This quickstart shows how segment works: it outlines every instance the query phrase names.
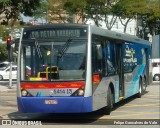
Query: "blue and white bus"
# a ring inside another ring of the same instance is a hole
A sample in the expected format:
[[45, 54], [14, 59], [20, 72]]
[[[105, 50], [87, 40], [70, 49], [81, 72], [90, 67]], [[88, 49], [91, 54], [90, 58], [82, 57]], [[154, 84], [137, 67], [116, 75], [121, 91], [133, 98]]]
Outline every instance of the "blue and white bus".
[[[18, 109], [20, 112], [31, 113], [82, 113], [95, 111], [102, 108], [105, 114], [110, 114], [114, 104], [136, 94], [139, 98], [145, 91], [148, 83], [149, 73], [150, 45], [148, 41], [140, 39], [135, 36], [115, 32], [90, 25], [68, 24], [51, 24], [49, 25], [44, 25], [25, 27], [22, 32], [19, 45], [18, 63], [17, 84], [17, 93]], [[30, 71], [26, 70], [26, 66], [30, 67]]]

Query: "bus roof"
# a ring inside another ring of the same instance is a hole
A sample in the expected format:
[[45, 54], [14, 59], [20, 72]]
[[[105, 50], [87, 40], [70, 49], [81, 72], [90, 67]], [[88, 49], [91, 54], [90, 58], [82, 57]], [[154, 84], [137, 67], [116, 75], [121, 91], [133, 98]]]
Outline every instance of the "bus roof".
[[60, 28], [67, 27], [81, 27], [79, 28], [84, 27], [85, 28], [86, 27], [87, 29], [88, 25], [82, 24], [76, 24], [62, 23], [58, 23], [56, 24], [46, 24], [42, 25], [30, 26], [24, 27], [24, 31], [33, 31], [31, 30], [35, 31], [33, 30], [38, 30], [50, 28], [57, 28], [62, 27]]
[[137, 43], [148, 45], [152, 45], [151, 44], [149, 41], [141, 39], [136, 36], [124, 33], [122, 33], [114, 31], [108, 30], [100, 27], [94, 26], [96, 25], [82, 24], [74, 24], [64, 23], [66, 24], [62, 23], [64, 24], [50, 24], [40, 25], [34, 26], [24, 27], [24, 31], [32, 31], [43, 30], [53, 28], [57, 28], [61, 27], [62, 28], [69, 27], [73, 28], [71, 27], [75, 28], [73, 27], [80, 28], [90, 28], [91, 32], [94, 34], [101, 35], [99, 36], [104, 36], [108, 37], [112, 39], [118, 39], [123, 41], [127, 41]]
[[96, 34], [99, 34], [100, 32], [100, 35], [106, 36], [112, 39], [118, 39], [123, 41], [127, 41], [137, 43], [143, 44], [151, 46], [151, 43], [149, 41], [141, 39], [136, 36], [124, 33], [122, 33], [118, 32], [105, 29], [99, 28], [101, 27], [91, 26], [92, 31]]

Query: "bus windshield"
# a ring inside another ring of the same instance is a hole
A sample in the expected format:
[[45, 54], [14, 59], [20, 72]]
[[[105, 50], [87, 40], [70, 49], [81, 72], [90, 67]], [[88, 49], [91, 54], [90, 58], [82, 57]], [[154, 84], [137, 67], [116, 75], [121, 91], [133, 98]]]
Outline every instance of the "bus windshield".
[[[22, 42], [22, 56], [23, 60], [21, 60], [21, 64], [23, 68], [22, 67], [21, 70], [25, 69], [26, 70], [22, 71], [21, 78], [22, 81], [51, 81], [76, 80], [83, 80], [85, 79], [86, 51], [86, 40], [82, 39], [72, 39], [70, 38], [66, 40], [53, 40], [49, 41], [49, 40], [45, 41], [33, 39], [34, 40], [27, 40]], [[24, 68], [25, 67], [30, 67], [28, 68]]]

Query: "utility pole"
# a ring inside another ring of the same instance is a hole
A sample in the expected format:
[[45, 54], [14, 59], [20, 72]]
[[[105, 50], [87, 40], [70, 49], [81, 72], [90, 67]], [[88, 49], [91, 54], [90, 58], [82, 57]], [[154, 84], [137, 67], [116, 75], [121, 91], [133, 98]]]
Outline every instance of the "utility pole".
[[13, 56], [12, 53], [13, 55], [13, 50], [12, 46], [13, 42], [13, 30], [11, 26], [11, 36], [7, 38], [7, 45], [8, 55], [8, 59], [10, 66], [9, 64], [10, 69], [9, 74], [9, 84], [8, 88], [11, 89], [12, 87], [12, 60]]
[[11, 42], [10, 55], [10, 68], [9, 81], [9, 87], [11, 90], [12, 86], [12, 64], [13, 54], [13, 50], [12, 46], [13, 42], [12, 44], [13, 38], [13, 27], [11, 25]]

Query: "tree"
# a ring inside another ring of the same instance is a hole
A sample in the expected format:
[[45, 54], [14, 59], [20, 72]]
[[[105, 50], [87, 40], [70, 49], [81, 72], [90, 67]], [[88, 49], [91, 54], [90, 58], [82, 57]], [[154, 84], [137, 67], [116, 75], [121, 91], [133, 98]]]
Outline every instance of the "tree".
[[48, 21], [52, 23], [65, 23], [69, 22], [69, 15], [65, 9], [64, 11], [64, 0], [48, 0]]
[[110, 29], [111, 29], [117, 19], [118, 17], [124, 27], [124, 31], [125, 33], [128, 24], [131, 19], [135, 19], [142, 22], [140, 24], [143, 29], [143, 31], [147, 28], [149, 28], [150, 32], [153, 35], [157, 33], [160, 28], [160, 0], [82, 0], [78, 1], [72, 0], [65, 0], [65, 6], [64, 6], [67, 11], [73, 14], [79, 14], [82, 19], [83, 17], [83, 23], [85, 23], [85, 19], [92, 19], [98, 27], [99, 26], [100, 26], [102, 22], [105, 22], [107, 28]]
[[77, 23], [85, 23], [86, 15], [86, 9], [87, 1], [85, 0], [77, 0], [79, 1], [75, 0], [64, 0], [64, 10], [65, 10], [71, 14], [76, 16], [74, 17], [77, 17]]
[[149, 28], [150, 32], [152, 35], [159, 34], [158, 31], [159, 33], [160, 25], [160, 0], [153, 0], [155, 1], [147, 0], [150, 2], [148, 3], [147, 4], [149, 12], [149, 13], [146, 14], [147, 18], [146, 16], [146, 26]]
[[117, 3], [115, 8], [119, 9], [114, 12], [117, 14], [118, 14], [118, 16], [125, 19], [126, 18], [130, 19], [133, 18], [137, 18], [138, 21], [141, 21], [139, 25], [141, 25], [144, 34], [145, 29], [148, 28], [151, 34], [154, 35], [156, 31], [156, 29], [160, 27], [160, 0], [140, 0], [142, 1], [136, 0], [119, 0], [119, 2]]
[[0, 44], [0, 62], [3, 61], [7, 60], [5, 59], [8, 58], [8, 53], [6, 49], [6, 44]]
[[95, 23], [97, 26], [101, 26], [101, 22], [105, 22], [106, 26], [109, 30], [111, 29], [113, 24], [111, 23], [115, 21], [114, 18], [115, 20], [114, 15], [110, 21], [109, 19], [109, 15], [111, 15], [111, 7], [112, 5], [111, 0], [94, 0], [96, 1], [90, 0], [92, 1], [88, 0], [87, 0], [86, 11], [87, 20], [88, 19], [92, 19]]
[[35, 9], [37, 10], [34, 10], [33, 15], [35, 20], [40, 19], [41, 19], [42, 22], [42, 24], [45, 19], [45, 22], [49, 22], [47, 21], [48, 19], [48, 7], [49, 5], [47, 1], [45, 0], [41, 0], [40, 5], [40, 6]]
[[5, 24], [8, 24], [10, 19], [10, 26], [12, 27], [17, 20], [18, 19], [20, 19], [20, 13], [21, 13], [26, 16], [33, 16], [34, 12], [35, 9], [36, 11], [36, 8], [40, 6], [40, 1], [42, 0], [1, 0], [0, 3], [0, 14], [3, 14], [5, 16], [5, 20], [3, 20], [4, 25]]
[[[33, 16], [34, 12], [35, 9], [36, 11], [36, 8], [40, 6], [40, 4], [41, 0], [1, 0], [0, 3], [0, 15], [3, 16], [1, 20], [2, 20], [2, 25], [7, 25], [12, 29], [10, 30], [12, 35], [13, 35], [14, 28], [13, 27], [17, 20], [20, 20], [20, 14], [22, 14], [26, 16]], [[2, 45], [1, 44], [0, 55], [0, 61], [2, 61], [6, 59], [7, 58], [6, 54], [5, 50], [6, 52], [6, 46]]]
[[116, 2], [118, 0], [82, 0], [78, 1], [72, 0], [65, 0], [65, 9], [69, 12], [73, 14], [77, 14], [78, 15], [82, 18], [82, 22], [85, 23], [86, 20], [90, 19], [94, 21], [96, 26], [101, 26], [101, 22], [104, 22], [107, 28], [110, 29], [111, 29], [115, 22], [117, 17], [116, 15], [112, 15], [112, 7]]
[[118, 17], [121, 23], [124, 27], [124, 34], [126, 32], [127, 26], [129, 22], [130, 21], [135, 18], [136, 14], [133, 12], [128, 10], [130, 9], [128, 9], [129, 7], [127, 6], [131, 4], [130, 1], [126, 0], [119, 0], [112, 8], [112, 13]]

